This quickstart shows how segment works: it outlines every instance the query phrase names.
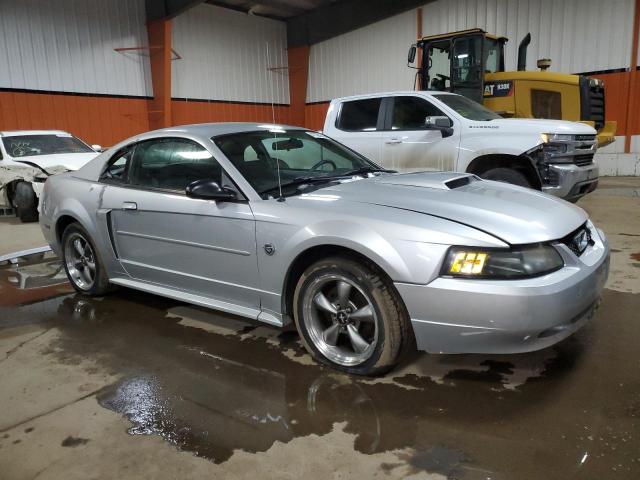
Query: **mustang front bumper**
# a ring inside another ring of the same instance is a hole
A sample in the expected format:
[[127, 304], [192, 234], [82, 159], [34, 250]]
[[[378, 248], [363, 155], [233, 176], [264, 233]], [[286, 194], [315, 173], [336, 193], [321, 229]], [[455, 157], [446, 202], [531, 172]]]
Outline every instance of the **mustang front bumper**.
[[609, 269], [609, 245], [603, 233], [591, 226], [593, 243], [579, 258], [563, 244], [556, 245], [565, 261], [565, 267], [555, 272], [539, 277], [521, 280], [473, 280], [449, 278], [438, 278], [427, 285], [396, 283], [397, 288], [405, 303], [410, 315], [418, 349], [434, 353], [517, 353], [537, 350], [550, 346], [567, 337], [583, 326], [592, 316], [607, 278]]

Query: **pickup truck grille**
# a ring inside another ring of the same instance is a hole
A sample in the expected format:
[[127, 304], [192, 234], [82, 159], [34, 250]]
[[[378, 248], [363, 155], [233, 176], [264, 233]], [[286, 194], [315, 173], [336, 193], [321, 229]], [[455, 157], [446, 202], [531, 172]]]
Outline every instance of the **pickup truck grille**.
[[594, 154], [592, 152], [591, 154], [587, 154], [577, 155], [573, 157], [574, 163], [579, 166], [584, 166], [593, 163]]
[[585, 134], [583, 135], [576, 135], [575, 137], [576, 141], [585, 142], [592, 142], [596, 140], [596, 135], [593, 135]]

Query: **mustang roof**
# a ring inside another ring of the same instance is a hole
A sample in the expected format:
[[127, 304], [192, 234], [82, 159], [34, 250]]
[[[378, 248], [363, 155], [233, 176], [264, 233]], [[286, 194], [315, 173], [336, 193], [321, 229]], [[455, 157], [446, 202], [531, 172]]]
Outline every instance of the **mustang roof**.
[[225, 123], [213, 123], [195, 124], [176, 126], [153, 131], [154, 134], [163, 133], [169, 134], [174, 133], [186, 133], [210, 137], [229, 134], [246, 132], [260, 130], [279, 130], [284, 129], [289, 130], [293, 129], [300, 130], [304, 129], [301, 127], [263, 122], [259, 123], [245, 122], [227, 122]]

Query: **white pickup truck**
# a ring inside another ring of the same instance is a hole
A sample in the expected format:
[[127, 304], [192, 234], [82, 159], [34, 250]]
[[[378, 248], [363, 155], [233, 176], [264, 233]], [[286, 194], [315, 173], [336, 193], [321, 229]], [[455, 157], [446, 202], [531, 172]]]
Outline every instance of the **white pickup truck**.
[[597, 146], [596, 131], [586, 124], [564, 121], [539, 119], [503, 118], [468, 98], [455, 94], [441, 92], [407, 91], [355, 96], [336, 99], [331, 102], [325, 121], [323, 133], [337, 140], [386, 168], [403, 171], [428, 170], [447, 170], [473, 173], [483, 178], [502, 181], [533, 188], [573, 201], [594, 190], [598, 182], [598, 166], [593, 162]]

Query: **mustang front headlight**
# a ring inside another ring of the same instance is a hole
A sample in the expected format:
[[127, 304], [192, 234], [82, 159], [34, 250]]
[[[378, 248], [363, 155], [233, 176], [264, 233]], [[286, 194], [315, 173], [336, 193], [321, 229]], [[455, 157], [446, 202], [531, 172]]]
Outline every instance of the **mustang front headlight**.
[[537, 245], [514, 248], [508, 250], [498, 249], [488, 249], [464, 247], [451, 247], [448, 252], [440, 275], [447, 276], [469, 278], [494, 279], [513, 279], [540, 276], [558, 270], [564, 266], [564, 262], [558, 251], [552, 245]]

